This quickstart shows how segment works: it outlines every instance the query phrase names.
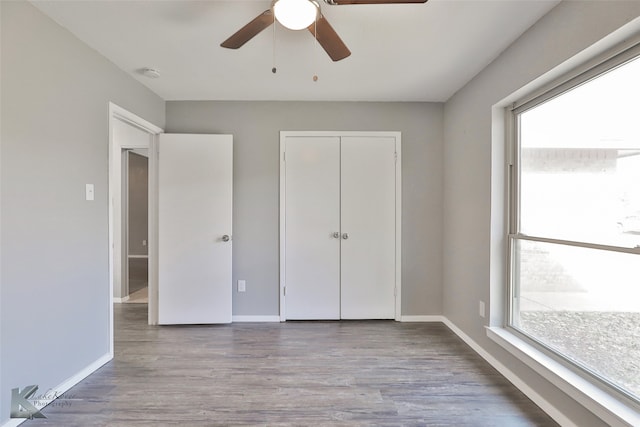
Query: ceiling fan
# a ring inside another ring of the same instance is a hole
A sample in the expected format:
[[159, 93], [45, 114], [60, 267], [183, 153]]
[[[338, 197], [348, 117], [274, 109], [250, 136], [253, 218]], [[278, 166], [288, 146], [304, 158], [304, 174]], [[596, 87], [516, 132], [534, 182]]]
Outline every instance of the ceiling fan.
[[[320, 5], [317, 0], [273, 0], [270, 8], [262, 13], [222, 43], [220, 46], [231, 49], [238, 49], [277, 20], [281, 24], [287, 28], [294, 30], [308, 29], [334, 62], [348, 57], [351, 53], [350, 51], [321, 12]], [[393, 4], [426, 3], [427, 0], [323, 0], [328, 5], [379, 4]]]

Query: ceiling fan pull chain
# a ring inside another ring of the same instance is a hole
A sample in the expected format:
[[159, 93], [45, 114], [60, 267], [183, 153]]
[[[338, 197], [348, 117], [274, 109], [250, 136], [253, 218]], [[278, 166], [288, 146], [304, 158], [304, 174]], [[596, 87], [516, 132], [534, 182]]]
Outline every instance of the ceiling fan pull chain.
[[275, 15], [274, 13], [273, 22], [273, 40], [272, 61], [272, 65], [273, 63], [272, 72], [274, 74], [276, 74], [277, 70], [276, 65], [276, 24], [275, 26], [276, 20]]
[[[313, 52], [314, 58], [314, 69], [318, 70], [317, 69], [318, 61], [318, 51], [317, 47], [318, 43], [317, 36], [317, 28], [318, 16], [317, 14], [314, 23], [314, 54]], [[317, 74], [314, 74], [313, 79], [314, 83], [318, 81], [318, 77]]]

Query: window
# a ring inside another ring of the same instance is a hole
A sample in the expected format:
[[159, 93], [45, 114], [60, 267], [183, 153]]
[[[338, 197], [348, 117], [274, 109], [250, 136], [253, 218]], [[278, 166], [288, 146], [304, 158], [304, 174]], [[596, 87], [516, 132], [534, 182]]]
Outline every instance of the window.
[[640, 56], [627, 53], [513, 110], [514, 137], [511, 149], [509, 244], [509, 327], [563, 360], [596, 381], [636, 402], [640, 402], [640, 77]]

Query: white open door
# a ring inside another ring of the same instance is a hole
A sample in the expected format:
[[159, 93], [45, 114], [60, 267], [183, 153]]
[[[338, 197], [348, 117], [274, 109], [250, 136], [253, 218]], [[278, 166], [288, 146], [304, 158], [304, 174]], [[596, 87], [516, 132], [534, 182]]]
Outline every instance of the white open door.
[[161, 134], [159, 141], [158, 182], [158, 319], [160, 324], [196, 324], [231, 323], [232, 316], [232, 135]]

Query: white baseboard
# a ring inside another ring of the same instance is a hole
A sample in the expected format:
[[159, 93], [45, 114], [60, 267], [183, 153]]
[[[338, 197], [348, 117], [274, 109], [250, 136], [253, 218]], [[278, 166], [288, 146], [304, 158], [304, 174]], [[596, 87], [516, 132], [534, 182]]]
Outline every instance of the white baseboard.
[[[108, 362], [113, 358], [110, 354], [106, 354], [57, 386], [41, 394], [48, 396], [60, 396]], [[25, 418], [21, 419], [13, 418], [4, 423], [1, 427], [15, 427], [20, 425], [28, 419]], [[56, 398], [44, 400], [39, 398], [37, 408], [41, 409], [47, 406], [56, 400]]]
[[441, 315], [402, 315], [400, 321], [403, 322], [445, 322], [445, 317]]
[[86, 378], [108, 362], [113, 359], [113, 356], [109, 354], [105, 354], [94, 362], [65, 381], [56, 387], [55, 390], [59, 392], [58, 394], [61, 394], [67, 391], [81, 381]]
[[15, 419], [15, 418], [9, 420], [2, 425], [2, 427], [15, 427], [20, 425], [28, 419], [24, 418], [26, 419]]
[[232, 316], [232, 322], [263, 322], [261, 323], [268, 322], [280, 322], [280, 315], [238, 315], [236, 316]]
[[2, 427], [15, 427], [20, 425], [28, 419], [24, 418], [26, 419], [18, 419], [14, 418], [7, 421], [3, 424], [2, 423]]
[[130, 296], [127, 295], [127, 296], [121, 298], [115, 297], [113, 298], [113, 302], [116, 303], [123, 303], [129, 300]]
[[552, 404], [535, 391], [525, 382], [509, 369], [496, 359], [479, 345], [452, 322], [447, 318], [443, 316], [443, 321], [448, 328], [452, 331], [477, 353], [497, 370], [510, 382], [521, 391], [547, 414], [563, 427], [578, 427], [568, 418]]

